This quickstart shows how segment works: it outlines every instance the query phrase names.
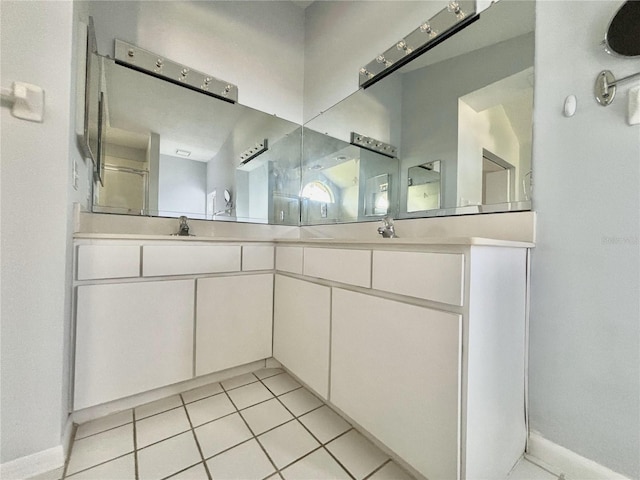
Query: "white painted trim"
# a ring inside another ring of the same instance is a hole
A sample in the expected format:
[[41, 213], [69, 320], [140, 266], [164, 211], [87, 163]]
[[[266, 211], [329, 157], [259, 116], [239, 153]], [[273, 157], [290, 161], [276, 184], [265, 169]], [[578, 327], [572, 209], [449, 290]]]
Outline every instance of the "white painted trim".
[[566, 480], [630, 480], [630, 479], [574, 452], [566, 448], [556, 444], [544, 438], [538, 432], [530, 432], [528, 446], [526, 456], [528, 460], [559, 476], [563, 473]]
[[0, 465], [0, 477], [4, 480], [20, 480], [35, 476], [64, 466], [65, 457], [62, 444], [58, 446], [7, 462]]

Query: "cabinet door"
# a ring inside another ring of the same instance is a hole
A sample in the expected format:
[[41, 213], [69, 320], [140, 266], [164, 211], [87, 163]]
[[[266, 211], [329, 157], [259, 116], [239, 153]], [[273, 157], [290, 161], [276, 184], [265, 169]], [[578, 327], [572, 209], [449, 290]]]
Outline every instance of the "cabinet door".
[[77, 292], [75, 378], [74, 409], [81, 409], [192, 378], [193, 359], [194, 280], [167, 281], [79, 286]]
[[201, 375], [271, 357], [272, 349], [273, 274], [261, 274], [197, 279], [196, 326], [196, 375]]
[[433, 480], [458, 478], [460, 391], [460, 315], [443, 312], [335, 288], [332, 295], [332, 344], [330, 401], [353, 419], [426, 477]]
[[276, 274], [275, 288], [274, 321], [274, 357], [326, 400], [328, 394], [330, 333], [330, 288]]

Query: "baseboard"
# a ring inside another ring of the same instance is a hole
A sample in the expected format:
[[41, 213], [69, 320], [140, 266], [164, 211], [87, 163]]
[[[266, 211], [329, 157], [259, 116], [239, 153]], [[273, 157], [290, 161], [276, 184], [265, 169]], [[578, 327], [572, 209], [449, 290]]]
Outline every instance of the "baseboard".
[[530, 432], [526, 455], [529, 460], [537, 464], [558, 476], [563, 475], [568, 480], [630, 480], [630, 479], [574, 452], [566, 448], [556, 444], [546, 439], [536, 432]]
[[21, 480], [35, 476], [64, 466], [65, 459], [63, 446], [61, 445], [55, 447], [7, 462], [0, 465], [0, 477], [4, 480]]

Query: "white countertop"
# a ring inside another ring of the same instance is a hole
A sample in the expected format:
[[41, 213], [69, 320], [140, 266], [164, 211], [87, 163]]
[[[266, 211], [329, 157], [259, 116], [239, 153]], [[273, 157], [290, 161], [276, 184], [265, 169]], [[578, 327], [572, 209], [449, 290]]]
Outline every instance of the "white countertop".
[[492, 246], [503, 247], [532, 248], [536, 244], [529, 242], [506, 240], [478, 237], [408, 237], [384, 238], [380, 237], [366, 238], [269, 238], [198, 236], [189, 236], [136, 234], [100, 233], [75, 233], [74, 239], [97, 240], [101, 239], [124, 240], [190, 242], [233, 243], [267, 242], [280, 244], [343, 245], [379, 245], [392, 246], [409, 245], [413, 246], [430, 245]]

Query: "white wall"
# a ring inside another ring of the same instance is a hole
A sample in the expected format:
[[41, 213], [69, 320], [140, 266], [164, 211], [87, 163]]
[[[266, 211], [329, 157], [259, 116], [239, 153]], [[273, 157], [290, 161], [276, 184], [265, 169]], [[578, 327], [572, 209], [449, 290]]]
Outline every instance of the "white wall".
[[1, 49], [2, 87], [7, 86], [16, 79], [44, 87], [46, 110], [44, 124], [15, 119], [6, 106], [1, 109], [1, 171], [1, 278], [2, 314], [1, 335], [1, 451], [0, 462], [4, 463], [23, 456], [58, 447], [61, 441], [62, 425], [66, 418], [65, 336], [68, 331], [70, 280], [70, 197], [71, 161], [78, 158], [71, 121], [72, 91], [74, 80], [70, 67], [73, 56], [73, 6], [71, 2], [23, 2], [3, 1], [1, 5], [2, 44]]
[[[530, 427], [557, 444], [633, 478], [640, 478], [640, 347], [639, 295], [640, 265], [639, 231], [640, 193], [640, 126], [626, 126], [626, 92], [633, 83], [620, 86], [614, 103], [606, 108], [598, 105], [593, 98], [593, 85], [598, 72], [610, 68], [618, 78], [640, 71], [638, 60], [621, 59], [606, 55], [600, 44], [609, 20], [622, 1], [544, 2], [537, 3], [537, 19], [534, 121], [534, 208], [538, 213], [537, 244], [532, 255], [532, 283], [530, 373]], [[572, 93], [578, 97], [578, 110], [574, 117], [566, 118], [561, 115], [564, 98]]]
[[185, 212], [190, 218], [204, 219], [206, 207], [206, 185], [207, 163], [164, 155], [160, 155], [158, 198], [159, 216], [179, 216]]
[[239, 103], [298, 123], [302, 122], [302, 96], [304, 60], [304, 10], [291, 2], [286, 1], [90, 1], [88, 13], [94, 17], [99, 51], [102, 55], [113, 54], [113, 40], [118, 38], [237, 85], [239, 89]]

